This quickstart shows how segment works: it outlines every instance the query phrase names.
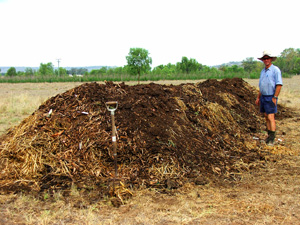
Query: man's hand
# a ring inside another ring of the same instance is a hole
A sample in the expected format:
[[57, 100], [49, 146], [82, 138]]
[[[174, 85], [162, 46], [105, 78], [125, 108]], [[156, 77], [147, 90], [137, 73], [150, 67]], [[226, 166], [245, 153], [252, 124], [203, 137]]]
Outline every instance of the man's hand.
[[259, 106], [260, 104], [260, 98], [257, 98], [255, 102], [255, 104]]

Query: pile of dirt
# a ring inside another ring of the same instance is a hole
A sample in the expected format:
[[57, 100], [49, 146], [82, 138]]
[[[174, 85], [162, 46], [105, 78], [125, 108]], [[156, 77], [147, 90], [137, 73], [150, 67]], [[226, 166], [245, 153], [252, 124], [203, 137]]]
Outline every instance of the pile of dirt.
[[87, 83], [51, 98], [44, 103], [30, 116], [1, 138], [0, 179], [0, 189], [14, 191], [23, 189], [41, 191], [48, 190], [67, 189], [75, 184], [81, 188], [95, 188], [104, 189], [114, 176], [114, 161], [111, 137], [112, 135], [111, 116], [104, 104], [109, 101], [118, 101], [118, 107], [115, 113], [117, 136], [117, 155], [118, 175], [127, 186], [136, 187], [158, 187], [177, 188], [188, 182], [203, 184], [212, 179], [234, 179], [234, 175], [244, 169], [249, 169], [258, 161], [264, 159], [264, 155], [259, 150], [257, 143], [253, 138], [254, 134], [261, 131], [263, 123], [262, 118], [254, 103], [257, 91], [242, 79], [234, 78], [221, 81], [211, 80], [196, 84], [168, 85], [150, 84], [131, 86], [109, 82], [104, 84], [92, 83]]

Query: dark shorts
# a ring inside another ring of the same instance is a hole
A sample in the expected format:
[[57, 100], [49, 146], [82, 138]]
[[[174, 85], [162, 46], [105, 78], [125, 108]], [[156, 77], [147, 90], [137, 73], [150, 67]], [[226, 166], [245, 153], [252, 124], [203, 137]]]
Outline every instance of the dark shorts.
[[275, 105], [272, 100], [273, 96], [273, 95], [268, 96], [266, 95], [262, 95], [260, 99], [260, 111], [261, 113], [272, 114], [277, 113], [277, 104]]

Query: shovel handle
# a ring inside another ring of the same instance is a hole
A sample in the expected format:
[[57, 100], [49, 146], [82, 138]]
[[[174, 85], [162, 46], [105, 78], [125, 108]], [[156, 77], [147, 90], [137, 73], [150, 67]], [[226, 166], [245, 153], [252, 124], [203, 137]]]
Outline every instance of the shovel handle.
[[110, 102], [106, 102], [105, 104], [109, 112], [110, 111], [115, 111], [116, 110], [118, 106], [118, 102], [116, 101], [108, 101]]

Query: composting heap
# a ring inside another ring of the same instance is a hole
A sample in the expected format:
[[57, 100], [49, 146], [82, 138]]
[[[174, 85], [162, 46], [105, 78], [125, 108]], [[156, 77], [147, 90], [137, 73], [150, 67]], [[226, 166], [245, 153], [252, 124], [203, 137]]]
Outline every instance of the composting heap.
[[115, 113], [117, 136], [117, 157], [118, 173], [127, 185], [136, 186], [148, 186], [175, 188], [187, 182], [203, 183], [206, 179], [217, 177], [229, 179], [235, 173], [241, 169], [241, 163], [247, 164], [263, 158], [257, 147], [252, 135], [261, 130], [261, 117], [254, 103], [257, 91], [242, 79], [234, 78], [220, 81], [210, 80], [198, 84], [162, 85], [152, 83], [148, 84], [129, 86], [122, 83], [107, 82], [103, 84], [95, 83], [86, 83], [49, 99], [43, 104], [31, 115], [1, 138], [0, 179], [0, 186], [1, 190], [32, 189], [39, 190], [68, 188], [74, 183], [101, 187], [114, 176], [114, 159], [111, 138], [111, 117], [104, 104], [109, 101], [118, 101], [118, 108]]

